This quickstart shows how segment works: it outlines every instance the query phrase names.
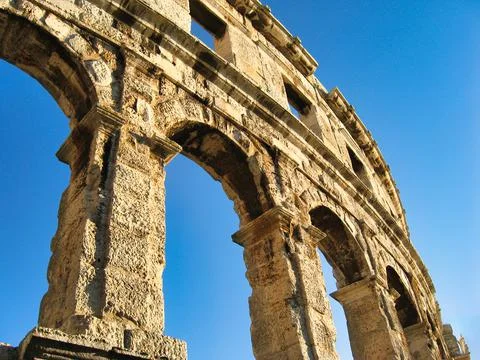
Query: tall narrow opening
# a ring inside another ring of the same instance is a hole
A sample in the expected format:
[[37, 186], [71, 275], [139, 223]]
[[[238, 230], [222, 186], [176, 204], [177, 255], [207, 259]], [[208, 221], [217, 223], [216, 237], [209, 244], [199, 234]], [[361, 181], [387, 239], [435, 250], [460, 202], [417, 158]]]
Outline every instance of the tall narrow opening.
[[0, 202], [0, 237], [2, 244], [2, 255], [0, 259], [0, 281], [2, 288], [0, 295], [0, 303], [2, 310], [0, 325], [0, 340], [16, 346], [37, 323], [40, 302], [48, 287], [46, 275], [48, 262], [50, 257], [50, 243], [57, 227], [57, 216], [60, 197], [68, 182], [70, 172], [67, 166], [58, 161], [54, 155], [69, 133], [68, 121], [53, 98], [38, 82], [16, 67], [4, 61], [0, 60], [0, 141], [3, 149], [0, 153]]
[[371, 189], [372, 187], [367, 171], [364, 165], [357, 155], [355, 153], [350, 147], [347, 147], [348, 152], [353, 171], [357, 176], [365, 185]]
[[[342, 305], [336, 301], [330, 301], [329, 302], [331, 306], [332, 314], [336, 332], [336, 349], [341, 360], [352, 360], [353, 358], [349, 340], [347, 322]], [[327, 294], [331, 294], [337, 290], [337, 285], [336, 280], [333, 275], [333, 268], [328, 262], [323, 253], [319, 250], [317, 250], [318, 255], [320, 258]]]
[[287, 81], [284, 81], [284, 86], [290, 111], [297, 119], [302, 120], [308, 116], [310, 112], [311, 108], [311, 104], [301, 92], [296, 89], [292, 84]]
[[[320, 241], [318, 251], [322, 265], [327, 292], [331, 294], [335, 291], [359, 281], [364, 278], [367, 267], [361, 250], [354, 237], [340, 217], [329, 208], [325, 206], [320, 206], [309, 211], [312, 225], [316, 227], [326, 234], [326, 237]], [[337, 350], [341, 359], [352, 359], [352, 348], [350, 345], [351, 333], [353, 329], [347, 326], [347, 320], [351, 314], [349, 310], [336, 301], [330, 301], [335, 326], [337, 330]]]
[[390, 293], [393, 297], [399, 321], [403, 328], [405, 328], [418, 323], [419, 321], [419, 316], [415, 306], [408, 292], [398, 274], [392, 267], [388, 266], [387, 269], [387, 279]]
[[166, 265], [164, 278], [166, 333], [175, 337], [185, 339], [188, 345], [189, 359], [253, 359], [252, 347], [250, 337], [250, 320], [248, 302], [251, 290], [245, 275], [242, 249], [234, 244], [230, 236], [239, 229], [239, 217], [246, 218], [255, 217], [260, 210], [252, 178], [249, 172], [245, 156], [239, 148], [218, 131], [205, 125], [189, 124], [171, 137], [182, 146], [184, 156], [178, 156], [167, 166], [166, 195], [167, 232], [166, 251]]

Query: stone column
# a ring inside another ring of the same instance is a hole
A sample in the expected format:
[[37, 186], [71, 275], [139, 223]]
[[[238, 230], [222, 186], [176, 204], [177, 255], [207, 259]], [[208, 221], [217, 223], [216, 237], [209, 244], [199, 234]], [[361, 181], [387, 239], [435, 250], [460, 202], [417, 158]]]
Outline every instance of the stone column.
[[402, 328], [399, 322], [392, 299], [386, 288], [374, 279], [364, 279], [340, 289], [331, 295], [342, 304], [346, 316], [352, 353], [356, 360], [379, 360], [392, 359], [399, 360], [411, 358]]
[[164, 320], [163, 309], [162, 274], [165, 263], [164, 253], [165, 239], [164, 166], [181, 148], [175, 143], [165, 138], [145, 137], [133, 132], [117, 114], [95, 107], [82, 120], [59, 151], [58, 157], [71, 166], [71, 182], [62, 197], [59, 213], [59, 226], [51, 245], [52, 255], [48, 270], [49, 290], [42, 301], [39, 323], [40, 327], [60, 330], [64, 334], [101, 341], [112, 346], [142, 353], [170, 356], [169, 346], [175, 348], [175, 356], [165, 358], [172, 359], [184, 358], [177, 353], [185, 352], [185, 345], [163, 336]]
[[335, 333], [330, 308], [326, 294], [321, 267], [316, 249], [316, 242], [325, 235], [313, 227], [305, 229], [292, 224], [293, 214], [282, 207], [275, 207], [243, 227], [233, 237], [236, 242], [244, 247], [244, 258], [247, 269], [247, 277], [252, 288], [252, 294], [249, 300], [251, 321], [251, 332], [254, 356], [258, 360], [338, 359], [335, 349]]
[[415, 324], [405, 328], [404, 329], [405, 336], [408, 343], [409, 348], [412, 359], [419, 360], [433, 360], [441, 358], [439, 351], [435, 342], [431, 336], [430, 331], [424, 322], [420, 322], [422, 323]]

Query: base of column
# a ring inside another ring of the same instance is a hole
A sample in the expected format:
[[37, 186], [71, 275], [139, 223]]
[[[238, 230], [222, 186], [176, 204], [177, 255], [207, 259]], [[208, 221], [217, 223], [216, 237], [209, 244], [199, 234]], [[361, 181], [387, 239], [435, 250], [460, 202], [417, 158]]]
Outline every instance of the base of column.
[[129, 332], [126, 340], [128, 347], [124, 346], [113, 346], [107, 343], [102, 339], [95, 338], [87, 335], [70, 335], [57, 330], [45, 328], [34, 328], [26, 337], [22, 342], [17, 350], [17, 357], [9, 359], [27, 360], [40, 359], [65, 360], [69, 359], [102, 360], [112, 359], [119, 360], [142, 360], [146, 359], [179, 360], [187, 360], [187, 353], [186, 342], [166, 336], [158, 334], [147, 333], [136, 331]]
[[421, 322], [408, 327], [404, 328], [404, 333], [410, 350], [410, 354], [417, 360], [431, 360], [438, 359], [440, 356], [432, 340], [429, 336], [429, 332], [425, 323]]
[[14, 360], [18, 359], [17, 348], [14, 347], [8, 344], [7, 344], [0, 342], [0, 360]]

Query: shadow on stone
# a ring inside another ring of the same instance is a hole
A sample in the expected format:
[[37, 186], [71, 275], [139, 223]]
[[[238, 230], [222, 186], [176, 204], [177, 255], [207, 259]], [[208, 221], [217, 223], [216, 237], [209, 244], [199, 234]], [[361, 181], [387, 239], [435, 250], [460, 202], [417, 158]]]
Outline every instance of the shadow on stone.
[[14, 347], [8, 344], [0, 342], [0, 360], [10, 360], [17, 359], [17, 348]]

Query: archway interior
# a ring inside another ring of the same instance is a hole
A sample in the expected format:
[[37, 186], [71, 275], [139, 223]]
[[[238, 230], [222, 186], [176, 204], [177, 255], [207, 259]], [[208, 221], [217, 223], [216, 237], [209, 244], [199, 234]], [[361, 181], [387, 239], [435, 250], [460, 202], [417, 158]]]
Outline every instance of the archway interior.
[[259, 215], [261, 208], [253, 176], [249, 170], [247, 157], [240, 147], [221, 133], [208, 126], [199, 124], [188, 124], [170, 137], [183, 147], [183, 156], [178, 156], [167, 166], [166, 189], [166, 212], [167, 226], [166, 265], [164, 279], [166, 334], [187, 340], [189, 359], [229, 359], [236, 360], [253, 359], [250, 331], [250, 320], [248, 302], [251, 290], [245, 275], [245, 267], [242, 254], [243, 249], [232, 242], [231, 235], [239, 230], [239, 216], [244, 222]]
[[167, 192], [166, 203], [167, 237], [166, 246], [166, 265], [164, 276], [166, 334], [186, 340], [188, 347], [189, 359], [227, 359], [238, 360], [253, 359], [250, 335], [250, 320], [247, 300], [251, 290], [245, 276], [245, 266], [243, 262], [242, 249], [231, 241], [230, 235], [238, 230], [238, 218], [232, 208], [232, 202], [228, 200], [220, 184], [216, 182], [199, 166], [184, 156], [178, 156], [167, 167], [166, 188]]
[[[336, 349], [341, 360], [352, 360], [353, 357], [350, 345], [349, 336], [346, 317], [341, 304], [336, 301], [328, 301], [330, 302], [337, 338], [336, 336]], [[333, 269], [326, 259], [323, 253], [318, 249], [317, 253], [320, 258], [327, 294], [331, 294], [337, 290], [337, 286], [336, 281], [333, 275]]]
[[183, 147], [182, 153], [197, 163], [215, 179], [220, 181], [228, 197], [233, 200], [237, 214], [239, 215], [241, 222], [247, 222], [262, 214], [262, 208], [256, 184], [252, 173], [249, 167], [247, 156], [241, 148], [230, 139], [219, 131], [209, 126], [197, 123], [191, 123], [186, 125], [172, 136], [173, 140]]
[[394, 298], [395, 306], [399, 320], [403, 328], [405, 328], [418, 323], [419, 321], [419, 316], [415, 306], [412, 300], [408, 291], [404, 285], [400, 277], [396, 271], [392, 267], [388, 266], [387, 269], [387, 280], [390, 292]]
[[331, 210], [327, 207], [321, 206], [310, 211], [310, 216], [312, 224], [326, 234], [326, 238], [320, 242], [319, 247], [326, 259], [333, 268], [334, 275], [337, 280], [338, 288], [355, 282], [362, 279], [364, 266], [361, 253], [352, 234], [347, 229], [342, 220]]
[[81, 119], [91, 107], [95, 97], [91, 83], [86, 74], [67, 51], [51, 34], [21, 18], [0, 11], [0, 58], [13, 64], [38, 80], [57, 102], [67, 117], [71, 119]]
[[68, 184], [70, 169], [55, 158], [55, 153], [66, 138], [69, 132], [68, 121], [51, 95], [34, 79], [18, 68], [0, 59], [0, 141], [4, 150], [0, 154], [0, 225], [0, 238], [2, 249], [0, 260], [0, 282], [2, 286], [0, 293], [0, 340], [16, 346], [37, 323], [40, 302], [48, 287], [46, 275], [50, 252], [50, 242], [57, 229], [57, 214], [61, 194]]
[[[319, 244], [319, 254], [326, 286], [327, 292], [331, 293], [342, 287], [346, 286], [362, 279], [365, 267], [364, 261], [362, 261], [361, 252], [355, 239], [339, 216], [326, 206], [320, 206], [310, 211], [311, 223], [327, 235]], [[330, 301], [334, 323], [337, 331], [337, 341], [336, 345], [338, 353], [342, 359], [353, 359], [349, 339], [349, 335], [345, 313], [341, 304], [334, 301]]]

